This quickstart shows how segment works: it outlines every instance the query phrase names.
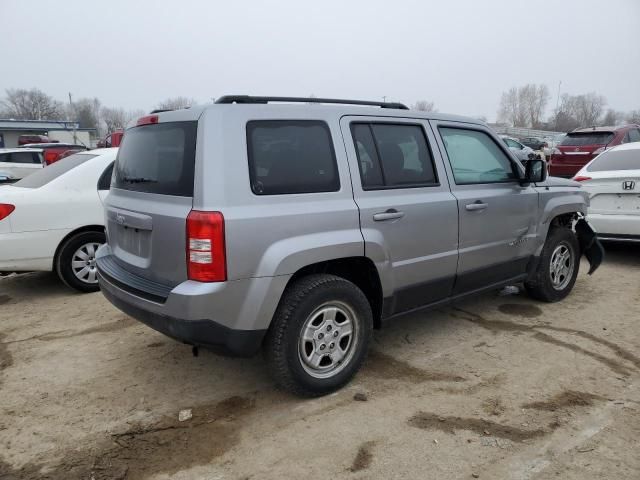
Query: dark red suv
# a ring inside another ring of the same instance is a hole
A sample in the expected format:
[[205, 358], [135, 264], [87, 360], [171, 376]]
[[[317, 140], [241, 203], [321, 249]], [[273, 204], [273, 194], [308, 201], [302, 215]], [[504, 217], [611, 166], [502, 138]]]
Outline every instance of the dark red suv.
[[619, 127], [594, 127], [574, 130], [568, 133], [552, 152], [549, 161], [549, 175], [569, 178], [574, 176], [582, 167], [606, 149], [620, 144], [640, 141], [640, 125], [626, 125]]

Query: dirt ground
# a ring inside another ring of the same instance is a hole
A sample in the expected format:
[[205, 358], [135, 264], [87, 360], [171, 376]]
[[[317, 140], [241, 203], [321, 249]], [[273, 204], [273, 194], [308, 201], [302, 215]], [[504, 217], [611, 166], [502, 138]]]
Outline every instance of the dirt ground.
[[[51, 274], [28, 274], [0, 279], [0, 479], [306, 479], [468, 479], [640, 479], [640, 246], [608, 247], [606, 262], [593, 277], [586, 276], [584, 263], [572, 296], [558, 304], [539, 304], [523, 294], [500, 296], [493, 292], [446, 308], [401, 319], [375, 334], [374, 348], [363, 371], [342, 391], [320, 399], [302, 400], [274, 390], [261, 357], [234, 360], [203, 351], [194, 358], [189, 347], [168, 339], [117, 311], [98, 294], [81, 295], [70, 292]], [[192, 408], [193, 418], [179, 423], [178, 412]]]

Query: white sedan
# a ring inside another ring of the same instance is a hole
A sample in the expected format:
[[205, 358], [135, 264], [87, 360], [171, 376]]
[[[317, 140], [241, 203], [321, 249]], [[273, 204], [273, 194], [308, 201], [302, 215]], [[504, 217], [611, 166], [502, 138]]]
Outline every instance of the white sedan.
[[55, 271], [65, 284], [80, 291], [94, 291], [98, 289], [95, 265], [95, 250], [105, 242], [103, 202], [108, 192], [117, 148], [109, 148], [80, 152], [65, 158], [30, 175], [14, 184], [0, 186], [0, 272]]
[[0, 148], [0, 184], [5, 183], [12, 182], [25, 177], [41, 169], [45, 166], [42, 149], [32, 148], [18, 148], [14, 149], [4, 148]]
[[620, 145], [605, 151], [596, 157], [576, 174], [573, 180], [580, 181], [590, 197], [590, 204], [587, 218], [598, 233], [598, 237], [604, 240], [615, 240], [640, 242], [640, 142]]

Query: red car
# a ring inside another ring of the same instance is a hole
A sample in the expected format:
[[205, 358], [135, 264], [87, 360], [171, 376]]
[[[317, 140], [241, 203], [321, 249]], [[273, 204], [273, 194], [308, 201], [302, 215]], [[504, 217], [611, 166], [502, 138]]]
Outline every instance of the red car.
[[46, 143], [57, 143], [56, 141], [52, 141], [46, 135], [30, 134], [23, 134], [18, 137], [18, 145], [21, 146], [25, 145], [39, 143], [37, 144]]
[[621, 144], [640, 141], [640, 125], [626, 125], [619, 127], [595, 127], [578, 129], [568, 133], [552, 152], [549, 161], [549, 174], [554, 176], [571, 178], [584, 166], [604, 150]]
[[40, 143], [36, 144], [29, 144], [20, 146], [20, 147], [31, 148], [31, 147], [41, 149], [43, 150], [43, 158], [47, 166], [59, 160], [65, 152], [72, 151], [81, 151], [88, 150], [88, 148], [82, 145], [69, 144], [65, 143]]

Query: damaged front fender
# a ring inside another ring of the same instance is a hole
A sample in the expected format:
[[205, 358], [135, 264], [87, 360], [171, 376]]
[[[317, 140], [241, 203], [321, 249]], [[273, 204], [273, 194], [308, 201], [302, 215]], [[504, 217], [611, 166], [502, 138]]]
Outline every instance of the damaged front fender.
[[574, 227], [579, 242], [581, 253], [586, 257], [590, 264], [589, 275], [595, 272], [602, 262], [604, 258], [604, 249], [597, 237], [596, 233], [586, 220], [583, 218], [579, 218]]

